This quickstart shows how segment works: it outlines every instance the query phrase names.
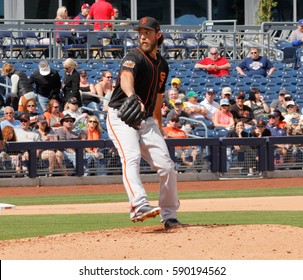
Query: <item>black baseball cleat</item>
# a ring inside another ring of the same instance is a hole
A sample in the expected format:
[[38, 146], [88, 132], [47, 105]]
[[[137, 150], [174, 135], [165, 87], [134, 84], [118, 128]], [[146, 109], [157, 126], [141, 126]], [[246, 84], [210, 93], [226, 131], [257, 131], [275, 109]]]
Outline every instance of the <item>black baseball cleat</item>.
[[155, 207], [148, 205], [144, 205], [136, 212], [134, 212], [134, 216], [131, 219], [134, 223], [137, 222], [141, 221], [142, 222], [148, 218], [154, 218], [158, 215], [160, 214], [161, 208], [159, 207]]
[[173, 218], [169, 219], [164, 222], [164, 228], [166, 229], [181, 228], [182, 226], [182, 225], [177, 219]]

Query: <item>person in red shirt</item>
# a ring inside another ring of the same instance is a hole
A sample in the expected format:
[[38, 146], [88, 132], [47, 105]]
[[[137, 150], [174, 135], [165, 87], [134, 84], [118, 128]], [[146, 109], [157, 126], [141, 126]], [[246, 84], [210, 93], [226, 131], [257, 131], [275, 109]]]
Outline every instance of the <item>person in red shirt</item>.
[[220, 77], [224, 75], [230, 75], [230, 73], [228, 69], [232, 66], [231, 65], [225, 57], [219, 55], [219, 53], [218, 49], [213, 47], [214, 48], [211, 48], [209, 53], [209, 57], [203, 59], [197, 63], [195, 64], [195, 68], [199, 68], [203, 69], [209, 73], [207, 74], [214, 75]]
[[[109, 3], [104, 0], [98, 0], [97, 2], [93, 3], [93, 4], [90, 9], [89, 13], [87, 17], [87, 20], [91, 19], [98, 20], [115, 20], [114, 14], [114, 10], [112, 4]], [[101, 29], [101, 26], [100, 22], [95, 22], [94, 25], [94, 31], [103, 29], [109, 31], [114, 29], [113, 23], [109, 22], [103, 22], [102, 27]]]

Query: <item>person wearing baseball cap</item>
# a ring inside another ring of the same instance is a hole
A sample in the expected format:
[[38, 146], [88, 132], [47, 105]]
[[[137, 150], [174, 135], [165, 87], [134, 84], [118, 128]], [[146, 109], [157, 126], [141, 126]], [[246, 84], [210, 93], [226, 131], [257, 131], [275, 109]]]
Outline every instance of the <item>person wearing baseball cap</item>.
[[297, 23], [297, 29], [293, 31], [292, 32], [289, 39], [291, 43], [294, 47], [298, 47], [302, 45], [303, 43], [303, 19], [300, 19]]
[[267, 123], [264, 119], [260, 118], [261, 119], [258, 119], [256, 124], [256, 128], [254, 128], [251, 132], [251, 136], [254, 137], [264, 137], [271, 136], [271, 134], [270, 130], [266, 127]]
[[55, 98], [59, 100], [59, 98], [61, 87], [61, 78], [57, 70], [51, 68], [46, 60], [41, 60], [38, 65], [38, 69], [33, 72], [29, 78], [29, 82], [35, 86], [35, 91], [38, 97], [39, 105], [44, 112], [50, 99]]
[[241, 91], [239, 91], [236, 95], [236, 103], [233, 105], [232, 105], [230, 110], [236, 122], [242, 121], [245, 127], [246, 128], [250, 128], [256, 124], [256, 119], [255, 121], [254, 115], [252, 110], [249, 106], [245, 105], [244, 106], [245, 98], [245, 93]]
[[291, 96], [287, 90], [283, 88], [279, 91], [278, 98], [274, 99], [270, 104], [270, 111], [272, 112], [277, 109], [278, 110], [284, 115], [287, 113], [286, 106], [285, 96], [287, 96], [287, 98], [291, 97]]
[[172, 78], [171, 83], [171, 87], [176, 88], [178, 91], [178, 98], [180, 99], [184, 99], [186, 95], [186, 91], [182, 89], [181, 88], [181, 84], [182, 84], [180, 79], [176, 77], [174, 78]]
[[231, 105], [235, 104], [235, 102], [232, 98], [232, 89], [229, 87], [225, 87], [223, 88], [222, 89], [221, 94], [221, 98], [224, 99], [228, 99], [230, 104]]
[[218, 102], [214, 101], [216, 94], [215, 90], [212, 88], [207, 88], [205, 97], [201, 102], [200, 104], [207, 110], [207, 114], [205, 116], [206, 119], [211, 121], [213, 118], [214, 113], [219, 109], [220, 105]]
[[[163, 104], [163, 96], [169, 74], [169, 64], [159, 51], [159, 47], [163, 41], [163, 37], [159, 23], [156, 19], [147, 16], [140, 19], [135, 29], [138, 36], [138, 47], [133, 49], [123, 57], [116, 85], [111, 97], [107, 116], [108, 134], [119, 153], [127, 156], [121, 158], [123, 178], [128, 178], [128, 182], [132, 182], [131, 186], [123, 179], [128, 196], [130, 208], [130, 221], [137, 222], [160, 215], [165, 229], [182, 227], [181, 223], [177, 218], [177, 211], [179, 207], [176, 172], [166, 144], [163, 138], [161, 108]], [[140, 161], [142, 154], [148, 156], [150, 166], [156, 166], [158, 175], [161, 176], [159, 191], [159, 206], [152, 206], [150, 202], [140, 175]], [[129, 105], [135, 105], [141, 111], [134, 114], [124, 114], [133, 109]]]
[[230, 111], [230, 104], [228, 99], [226, 98], [224, 98], [220, 100], [220, 105], [219, 110], [218, 110], [213, 114], [213, 118], [212, 121], [214, 126], [217, 127], [219, 126], [227, 129], [231, 129], [234, 128], [234, 120], [233, 116]]

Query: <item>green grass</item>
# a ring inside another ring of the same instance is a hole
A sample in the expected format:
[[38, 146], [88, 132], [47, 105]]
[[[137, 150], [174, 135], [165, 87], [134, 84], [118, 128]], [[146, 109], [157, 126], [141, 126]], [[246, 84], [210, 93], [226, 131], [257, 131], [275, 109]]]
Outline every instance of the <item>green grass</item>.
[[[95, 203], [118, 202], [128, 201], [125, 193], [121, 194], [89, 194], [67, 195], [38, 196], [25, 196], [0, 198], [0, 202], [3, 202], [21, 206], [22, 205], [47, 205], [62, 204]], [[211, 191], [207, 190], [189, 191], [184, 191], [179, 193], [179, 199], [195, 199], [218, 198], [226, 198], [249, 197], [283, 196], [298, 196], [303, 195], [303, 187], [290, 187], [288, 188], [281, 188], [259, 189], [235, 190], [221, 190]], [[148, 193], [149, 200], [158, 200], [158, 192]], [[203, 182], [200, 183], [203, 189]]]
[[[154, 225], [159, 224], [159, 218], [148, 220], [143, 223], [134, 224], [130, 222], [128, 213], [122, 214], [107, 214], [39, 215], [0, 216], [1, 231], [0, 232], [0, 240], [42, 236], [63, 233], [79, 232], [146, 225]], [[183, 223], [193, 225], [211, 225], [215, 224], [220, 225], [245, 224], [276, 224], [289, 225], [299, 227], [303, 227], [303, 211], [231, 211], [229, 212], [189, 212], [179, 213], [178, 216]], [[37, 196], [28, 196], [0, 198], [0, 202], [10, 203], [17, 205], [43, 205], [89, 203], [96, 203], [119, 202], [127, 201], [126, 193], [121, 194], [91, 194], [69, 195]], [[286, 188], [237, 190], [225, 190], [211, 191], [207, 190], [191, 191], [184, 191], [179, 193], [180, 199], [232, 198], [243, 197], [289, 196], [298, 196], [303, 195], [303, 187], [290, 187]], [[148, 194], [150, 200], [157, 200], [159, 194], [155, 192]], [[200, 186], [203, 188], [203, 181]]]
[[[128, 214], [116, 214], [86, 214], [64, 215], [35, 215], [29, 216], [25, 215], [15, 216], [0, 216], [1, 231], [0, 232], [0, 240], [3, 240], [41, 236], [63, 233], [81, 232], [117, 228], [121, 228], [137, 226], [158, 225], [160, 220], [158, 218], [147, 220], [143, 223], [134, 224], [130, 222]], [[257, 224], [276, 224], [289, 225], [299, 227], [303, 227], [303, 211], [230, 211], [228, 212], [185, 212], [178, 215], [181, 221], [186, 224], [195, 225], [210, 225]]]

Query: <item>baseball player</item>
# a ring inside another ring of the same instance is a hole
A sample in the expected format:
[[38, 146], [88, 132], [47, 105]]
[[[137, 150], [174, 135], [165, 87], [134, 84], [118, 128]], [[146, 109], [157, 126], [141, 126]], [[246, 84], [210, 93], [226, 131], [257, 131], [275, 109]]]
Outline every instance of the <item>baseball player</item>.
[[[109, 103], [109, 109], [107, 119], [107, 124], [109, 135], [120, 155], [123, 171], [123, 181], [130, 203], [130, 219], [134, 222], [142, 221], [160, 215], [165, 228], [168, 229], [182, 226], [175, 215], [179, 205], [176, 175], [173, 162], [170, 157], [167, 147], [162, 134], [161, 106], [163, 102], [162, 95], [165, 91], [165, 84], [169, 73], [168, 63], [157, 51], [164, 39], [157, 20], [150, 17], [142, 17], [135, 29], [138, 33], [139, 47], [131, 51], [123, 58], [116, 86]], [[150, 205], [139, 174], [141, 156], [157, 171], [160, 181], [159, 207]]]

